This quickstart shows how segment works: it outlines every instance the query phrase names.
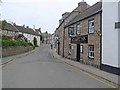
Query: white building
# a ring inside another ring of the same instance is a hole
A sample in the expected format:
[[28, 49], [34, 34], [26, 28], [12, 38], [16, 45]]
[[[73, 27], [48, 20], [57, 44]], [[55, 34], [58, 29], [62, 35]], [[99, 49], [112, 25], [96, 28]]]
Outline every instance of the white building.
[[113, 1], [109, 2], [108, 0], [108, 2], [105, 0], [103, 0], [102, 9], [102, 60], [101, 69], [107, 71], [111, 73], [118, 74], [120, 75], [120, 73], [117, 71], [120, 71], [120, 0], [115, 0], [112, 2]]
[[27, 26], [25, 29], [25, 26], [23, 26], [13, 25], [19, 30], [19, 34], [23, 34], [23, 35], [27, 40], [29, 42], [33, 44], [34, 44], [34, 36], [37, 40], [37, 45], [40, 46], [40, 34], [35, 31]]

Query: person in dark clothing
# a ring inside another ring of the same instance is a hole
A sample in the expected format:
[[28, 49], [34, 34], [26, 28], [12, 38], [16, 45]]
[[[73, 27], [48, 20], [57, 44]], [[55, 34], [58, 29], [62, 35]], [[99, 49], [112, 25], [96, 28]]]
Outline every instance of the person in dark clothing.
[[53, 46], [51, 43], [51, 48], [52, 50]]

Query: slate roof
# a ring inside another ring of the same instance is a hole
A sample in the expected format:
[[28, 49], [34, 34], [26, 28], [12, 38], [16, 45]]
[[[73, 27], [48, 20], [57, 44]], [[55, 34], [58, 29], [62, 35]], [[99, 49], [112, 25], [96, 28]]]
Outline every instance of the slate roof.
[[13, 31], [14, 32], [18, 32], [17, 28], [10, 24], [11, 23], [6, 23], [5, 28], [4, 26], [4, 30]]
[[30, 34], [40, 36], [40, 34], [39, 34], [32, 29], [30, 28], [26, 28], [22, 26], [15, 25], [15, 26], [19, 31], [20, 32]]
[[85, 19], [86, 18], [87, 18], [93, 15], [98, 13], [98, 12], [102, 11], [102, 2], [97, 2], [97, 3], [92, 6], [91, 6], [79, 14], [68, 23], [65, 27], [69, 26], [75, 23]]

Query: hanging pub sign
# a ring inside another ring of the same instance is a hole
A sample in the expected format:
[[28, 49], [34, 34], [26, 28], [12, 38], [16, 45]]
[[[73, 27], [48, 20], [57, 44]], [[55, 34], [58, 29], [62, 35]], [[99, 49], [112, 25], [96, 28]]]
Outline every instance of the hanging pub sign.
[[88, 43], [88, 35], [85, 35], [81, 36], [71, 37], [71, 43], [79, 44], [80, 43]]

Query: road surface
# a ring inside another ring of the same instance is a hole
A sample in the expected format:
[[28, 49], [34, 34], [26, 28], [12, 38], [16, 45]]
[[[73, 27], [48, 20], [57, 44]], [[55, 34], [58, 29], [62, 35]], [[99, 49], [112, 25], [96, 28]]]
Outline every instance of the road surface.
[[52, 54], [50, 47], [50, 45], [47, 45], [45, 44], [35, 50], [34, 52], [26, 56], [24, 56], [20, 58], [16, 59], [10, 63], [6, 64], [3, 68], [2, 75], [2, 82], [3, 88], [111, 88], [111, 87], [103, 83], [96, 80], [97, 79], [92, 78], [88, 75], [85, 74], [81, 71], [76, 68], [73, 67], [66, 64], [60, 60], [55, 59]]

